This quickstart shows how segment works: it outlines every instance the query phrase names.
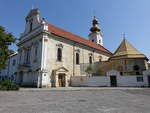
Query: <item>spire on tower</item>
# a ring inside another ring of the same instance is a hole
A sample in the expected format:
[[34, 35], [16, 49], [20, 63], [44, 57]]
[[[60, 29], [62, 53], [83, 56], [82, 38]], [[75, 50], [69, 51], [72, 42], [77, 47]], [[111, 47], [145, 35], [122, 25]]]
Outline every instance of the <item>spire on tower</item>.
[[100, 23], [98, 21], [95, 15], [92, 22], [92, 26], [90, 30], [92, 32], [100, 32], [101, 29], [100, 28], [98, 24]]

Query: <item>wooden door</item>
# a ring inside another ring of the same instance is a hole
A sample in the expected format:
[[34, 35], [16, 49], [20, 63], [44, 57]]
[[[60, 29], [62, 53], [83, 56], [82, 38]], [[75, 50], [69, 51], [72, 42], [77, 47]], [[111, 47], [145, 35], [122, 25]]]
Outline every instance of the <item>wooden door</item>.
[[117, 77], [115, 76], [110, 76], [110, 83], [112, 87], [116, 87], [117, 85]]
[[59, 87], [65, 87], [65, 74], [59, 74], [58, 79]]

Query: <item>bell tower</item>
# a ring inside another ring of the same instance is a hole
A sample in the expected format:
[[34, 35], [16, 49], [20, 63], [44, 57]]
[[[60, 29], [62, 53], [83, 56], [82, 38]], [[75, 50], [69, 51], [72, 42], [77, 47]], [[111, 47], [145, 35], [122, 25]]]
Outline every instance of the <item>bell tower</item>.
[[92, 26], [90, 30], [91, 32], [88, 36], [90, 41], [94, 42], [102, 46], [103, 46], [103, 38], [101, 32], [100, 33], [101, 30], [99, 26], [98, 20], [97, 20], [95, 16], [94, 17], [94, 18], [92, 22]]

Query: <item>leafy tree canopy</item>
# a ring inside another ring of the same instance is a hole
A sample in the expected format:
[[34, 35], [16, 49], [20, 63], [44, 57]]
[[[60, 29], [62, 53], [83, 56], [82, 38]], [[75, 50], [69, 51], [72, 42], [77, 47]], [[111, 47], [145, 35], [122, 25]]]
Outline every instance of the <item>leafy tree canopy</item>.
[[85, 71], [89, 76], [92, 74], [92, 67], [90, 66], [88, 66]]
[[12, 34], [7, 32], [6, 30], [5, 32], [5, 28], [1, 26], [0, 27], [0, 69], [4, 69], [6, 66], [6, 62], [9, 56], [9, 55], [13, 53], [13, 50], [9, 49], [9, 46], [13, 43], [15, 43], [16, 39]]

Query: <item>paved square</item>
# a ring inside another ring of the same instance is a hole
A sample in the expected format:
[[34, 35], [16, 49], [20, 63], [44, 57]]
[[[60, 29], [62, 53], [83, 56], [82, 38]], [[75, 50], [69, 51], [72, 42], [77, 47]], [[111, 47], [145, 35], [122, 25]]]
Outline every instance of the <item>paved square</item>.
[[37, 89], [31, 90], [33, 89], [22, 90], [18, 92], [4, 92], [0, 91], [0, 113], [150, 113], [150, 89], [124, 88], [123, 89], [119, 88], [70, 88], [66, 90], [64, 87], [64, 89], [52, 90], [52, 88], [50, 89], [40, 89], [42, 90]]

